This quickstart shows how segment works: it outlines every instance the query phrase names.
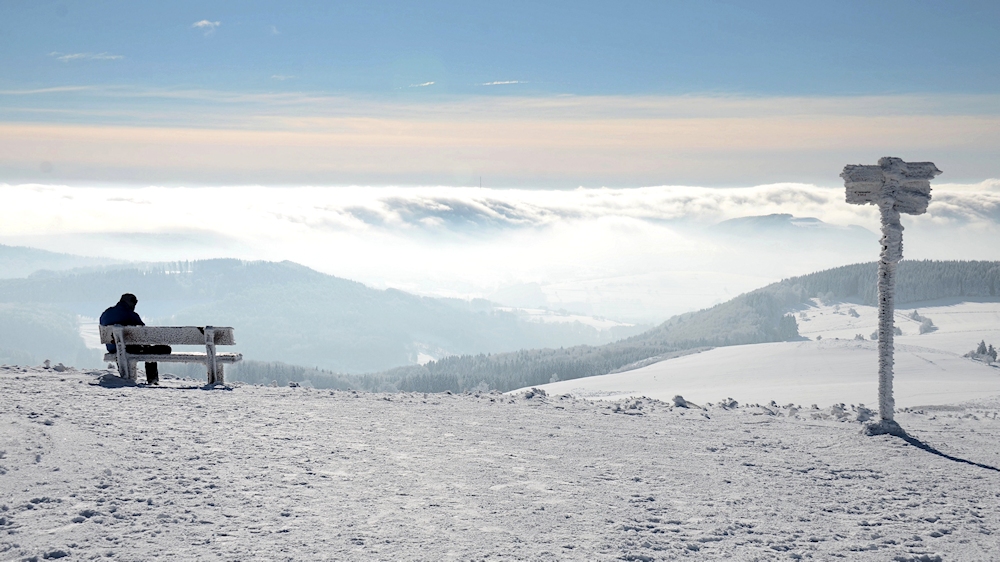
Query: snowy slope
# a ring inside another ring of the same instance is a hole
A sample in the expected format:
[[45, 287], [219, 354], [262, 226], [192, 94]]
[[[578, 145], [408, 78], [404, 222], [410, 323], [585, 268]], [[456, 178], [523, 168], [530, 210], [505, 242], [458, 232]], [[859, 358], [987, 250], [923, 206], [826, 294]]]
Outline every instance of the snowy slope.
[[[740, 402], [765, 403], [773, 399], [780, 403], [829, 406], [835, 403], [877, 405], [877, 355], [875, 341], [824, 340], [819, 342], [786, 342], [724, 347], [664, 361], [635, 370], [616, 374], [557, 382], [540, 387], [551, 393], [571, 393], [578, 397], [617, 399], [633, 396], [645, 396], [669, 401], [675, 394], [699, 404], [731, 397]], [[895, 388], [896, 407], [945, 404], [1000, 394], [1000, 370], [950, 353], [921, 347], [896, 345]]]
[[1000, 544], [1000, 439], [999, 401], [899, 414], [898, 420], [918, 441], [859, 435], [858, 411], [751, 407], [683, 409], [652, 401], [590, 402], [555, 396], [376, 394], [244, 386], [205, 391], [192, 381], [165, 379], [162, 388], [116, 386], [106, 373], [55, 372], [0, 367], [0, 560], [48, 559], [183, 560], [844, 560], [860, 561], [995, 560]]
[[[676, 394], [696, 403], [731, 397], [741, 402], [764, 403], [773, 400], [782, 403], [828, 406], [836, 403], [877, 405], [877, 365], [876, 342], [853, 340], [858, 333], [868, 338], [876, 327], [877, 309], [853, 303], [807, 308], [798, 318], [801, 334], [815, 341], [772, 343], [718, 348], [665, 361], [623, 373], [558, 382], [540, 387], [552, 393], [571, 393], [578, 397], [619, 399], [630, 396], [646, 396], [668, 401]], [[904, 333], [896, 338], [894, 395], [898, 407], [947, 404], [1000, 394], [1000, 369], [961, 357], [983, 339], [995, 345], [1000, 344], [1000, 302], [950, 303], [938, 302], [897, 310], [896, 323]], [[907, 317], [914, 309], [934, 322], [938, 330], [920, 336], [918, 322]]]
[[[895, 324], [904, 333], [895, 339], [899, 343], [923, 346], [963, 354], [974, 349], [980, 339], [1000, 346], [1000, 301], [985, 301], [965, 302], [955, 299], [919, 303], [911, 303], [896, 308]], [[811, 339], [821, 336], [825, 338], [854, 338], [857, 333], [869, 338], [877, 327], [877, 307], [846, 303], [827, 306], [819, 306], [802, 311], [797, 317], [800, 334]], [[914, 310], [922, 317], [930, 318], [938, 330], [919, 335], [920, 323], [908, 317]], [[848, 313], [852, 308], [859, 315], [855, 318]]]

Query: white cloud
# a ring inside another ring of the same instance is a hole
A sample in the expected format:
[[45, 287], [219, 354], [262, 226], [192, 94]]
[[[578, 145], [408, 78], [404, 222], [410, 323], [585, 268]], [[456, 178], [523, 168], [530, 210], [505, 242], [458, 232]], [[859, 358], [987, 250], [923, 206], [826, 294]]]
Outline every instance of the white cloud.
[[417, 84], [412, 84], [408, 87], [427, 87], [435, 84], [435, 82], [434, 81], [430, 81], [428, 82]]
[[529, 83], [525, 81], [513, 80], [508, 81], [497, 81], [482, 83], [479, 85], [486, 86], [502, 85], [519, 84], [524, 84]]
[[[437, 187], [286, 187], [238, 186], [193, 188], [0, 185], [6, 201], [0, 208], [0, 243], [31, 245], [51, 250], [112, 257], [131, 255], [154, 261], [229, 256], [247, 259], [292, 260], [330, 273], [381, 287], [395, 287], [421, 293], [467, 297], [485, 296], [505, 285], [537, 281], [553, 306], [573, 310], [585, 305], [605, 317], [662, 320], [674, 313], [710, 305], [784, 277], [878, 258], [878, 209], [846, 204], [843, 189], [791, 183], [739, 188], [667, 186], [620, 189], [541, 190]], [[934, 184], [928, 215], [903, 217], [905, 254], [907, 259], [1000, 259], [1000, 247], [987, 241], [1000, 239], [1000, 181], [993, 180], [973, 185]], [[780, 213], [817, 218], [837, 226], [860, 225], [870, 232], [833, 228], [823, 237], [797, 239], [718, 235], [712, 225], [726, 219]]]
[[276, 80], [283, 81], [291, 79], [296, 77], [293, 75], [288, 75], [276, 74], [271, 76], [271, 78]]
[[272, 35], [280, 35], [280, 31], [273, 25], [269, 26], [269, 28]]
[[96, 53], [85, 52], [77, 53], [67, 53], [53, 52], [48, 54], [62, 62], [68, 62], [76, 60], [120, 60], [124, 58], [122, 55], [114, 55], [106, 52]]
[[200, 20], [200, 21], [193, 23], [191, 27], [197, 29], [203, 30], [206, 36], [212, 34], [222, 23], [218, 21]]
[[76, 92], [92, 90], [94, 87], [86, 86], [58, 86], [60, 87], [39, 88], [35, 89], [13, 90], [0, 90], [0, 95], [27, 95], [53, 93]]

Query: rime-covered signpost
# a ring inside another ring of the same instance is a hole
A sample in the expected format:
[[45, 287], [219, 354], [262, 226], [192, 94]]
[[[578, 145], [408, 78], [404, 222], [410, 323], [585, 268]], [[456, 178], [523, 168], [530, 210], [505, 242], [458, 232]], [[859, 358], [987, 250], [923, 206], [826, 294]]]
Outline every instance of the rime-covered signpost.
[[932, 162], [906, 162], [896, 157], [884, 157], [875, 165], [846, 165], [841, 175], [845, 182], [847, 202], [860, 205], [873, 204], [878, 206], [881, 214], [882, 246], [878, 271], [879, 322], [878, 328], [879, 374], [879, 404], [880, 420], [867, 426], [866, 431], [870, 434], [885, 434], [904, 435], [903, 431], [893, 419], [894, 403], [892, 388], [893, 379], [894, 295], [896, 265], [902, 258], [902, 227], [900, 220], [900, 213], [916, 215], [925, 213], [931, 197], [930, 180], [941, 173]]

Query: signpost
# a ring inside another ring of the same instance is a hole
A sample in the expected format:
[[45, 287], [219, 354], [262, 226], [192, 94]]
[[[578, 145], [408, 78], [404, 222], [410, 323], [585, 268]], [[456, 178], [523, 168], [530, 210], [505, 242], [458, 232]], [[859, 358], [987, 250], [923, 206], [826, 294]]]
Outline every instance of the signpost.
[[892, 389], [893, 378], [894, 294], [896, 264], [902, 259], [902, 226], [900, 222], [900, 213], [916, 215], [925, 213], [931, 197], [930, 180], [941, 173], [932, 162], [907, 163], [896, 157], [884, 157], [875, 165], [847, 165], [840, 176], [845, 180], [846, 202], [854, 204], [874, 204], [880, 208], [882, 228], [881, 251], [878, 272], [879, 321], [878, 330], [879, 372], [879, 405], [880, 421], [867, 425], [866, 432], [870, 435], [885, 434], [906, 435], [893, 418], [894, 404]]

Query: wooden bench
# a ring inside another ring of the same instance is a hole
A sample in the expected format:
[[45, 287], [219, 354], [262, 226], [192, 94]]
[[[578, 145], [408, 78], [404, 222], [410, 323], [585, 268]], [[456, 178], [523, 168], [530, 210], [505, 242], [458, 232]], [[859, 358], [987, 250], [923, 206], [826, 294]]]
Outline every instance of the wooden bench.
[[[233, 327], [172, 327], [126, 326], [113, 325], [100, 327], [101, 343], [107, 344], [112, 343], [116, 345], [116, 353], [106, 353], [104, 360], [108, 362], [116, 361], [121, 377], [134, 382], [137, 377], [137, 361], [152, 362], [205, 363], [207, 370], [208, 384], [224, 384], [224, 364], [228, 363], [232, 364], [242, 360], [241, 353], [220, 353], [215, 350], [217, 345], [235, 345]], [[205, 352], [174, 352], [167, 354], [129, 354], [126, 345], [197, 345], [205, 347]]]

